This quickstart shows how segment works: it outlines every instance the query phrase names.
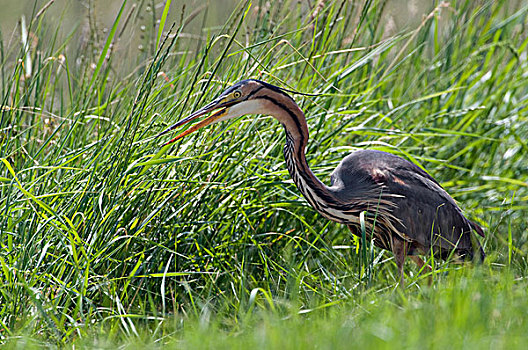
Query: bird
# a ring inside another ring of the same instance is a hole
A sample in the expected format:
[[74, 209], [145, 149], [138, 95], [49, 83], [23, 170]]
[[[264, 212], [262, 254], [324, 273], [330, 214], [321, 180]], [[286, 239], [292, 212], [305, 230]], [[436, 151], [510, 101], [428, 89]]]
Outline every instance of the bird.
[[197, 130], [212, 124], [249, 114], [271, 115], [284, 127], [285, 135], [284, 158], [290, 175], [298, 189], [312, 207], [326, 219], [345, 225], [355, 235], [361, 237], [361, 222], [365, 225], [367, 238], [378, 247], [392, 252], [398, 269], [400, 286], [404, 286], [404, 263], [407, 256], [421, 268], [430, 268], [419, 255], [432, 255], [445, 260], [454, 256], [458, 260], [484, 260], [485, 253], [475, 233], [484, 237], [484, 232], [480, 226], [466, 218], [457, 203], [435, 179], [417, 165], [391, 153], [369, 149], [360, 149], [346, 156], [331, 174], [329, 186], [318, 179], [311, 170], [305, 156], [309, 135], [305, 114], [289, 94], [297, 92], [254, 79], [247, 79], [235, 83], [211, 102], [158, 134], [159, 137], [204, 115], [208, 117], [193, 125], [163, 145], [169, 145]]

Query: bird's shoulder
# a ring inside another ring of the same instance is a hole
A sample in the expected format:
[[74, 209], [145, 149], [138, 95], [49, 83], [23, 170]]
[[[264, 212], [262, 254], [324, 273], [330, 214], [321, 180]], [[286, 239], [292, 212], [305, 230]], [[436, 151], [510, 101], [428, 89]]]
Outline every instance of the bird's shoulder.
[[456, 205], [454, 201], [436, 180], [425, 171], [416, 165], [396, 155], [382, 151], [372, 150], [358, 150], [346, 156], [340, 163], [331, 175], [332, 186], [350, 190], [365, 190], [377, 187], [381, 185], [396, 193], [401, 192], [409, 193], [411, 191], [417, 194], [421, 192], [430, 193], [434, 193], [451, 203]]

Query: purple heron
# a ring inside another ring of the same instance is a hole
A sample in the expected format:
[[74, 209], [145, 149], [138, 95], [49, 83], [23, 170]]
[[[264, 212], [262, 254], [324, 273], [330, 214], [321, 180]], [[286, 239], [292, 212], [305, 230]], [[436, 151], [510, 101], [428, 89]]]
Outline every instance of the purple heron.
[[330, 187], [320, 181], [309, 168], [305, 155], [309, 134], [304, 113], [285, 89], [257, 80], [250, 79], [238, 82], [223, 92], [218, 98], [167, 129], [157, 136], [162, 135], [201, 116], [213, 112], [210, 116], [197, 123], [165, 144], [169, 144], [207, 125], [248, 114], [271, 115], [284, 126], [286, 137], [284, 152], [287, 167], [292, 178], [299, 190], [314, 209], [327, 219], [346, 225], [354, 235], [361, 236], [360, 217], [362, 211], [368, 236], [376, 246], [393, 252], [400, 275], [400, 285], [404, 285], [403, 265], [407, 255], [421, 268], [426, 263], [417, 255], [433, 253], [437, 257], [445, 259], [452, 255], [464, 259], [473, 259], [474, 255], [483, 261], [485, 254], [474, 232], [484, 237], [482, 229], [475, 223], [467, 219], [454, 200], [433, 177], [416, 165], [396, 155], [376, 150], [358, 150], [346, 156], [332, 173]]

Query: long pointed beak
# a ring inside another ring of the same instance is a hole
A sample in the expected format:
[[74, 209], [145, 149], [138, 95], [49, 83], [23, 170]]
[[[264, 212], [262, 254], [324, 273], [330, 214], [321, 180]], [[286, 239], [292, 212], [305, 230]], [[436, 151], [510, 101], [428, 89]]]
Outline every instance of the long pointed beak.
[[178, 127], [188, 123], [198, 118], [199, 117], [215, 110], [217, 111], [205, 119], [194, 125], [185, 131], [181, 133], [163, 145], [164, 146], [171, 144], [191, 133], [197, 130], [213, 123], [225, 115], [228, 107], [221, 107], [218, 110], [219, 103], [215, 101], [211, 103], [193, 113], [189, 116], [179, 121], [173, 125], [161, 132], [155, 137], [157, 138], [173, 130]]

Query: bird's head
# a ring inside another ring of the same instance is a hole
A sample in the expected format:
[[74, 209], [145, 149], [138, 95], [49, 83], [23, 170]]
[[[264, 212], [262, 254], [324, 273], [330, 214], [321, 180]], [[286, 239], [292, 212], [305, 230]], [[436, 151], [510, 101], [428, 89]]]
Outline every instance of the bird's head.
[[165, 145], [170, 144], [203, 127], [222, 121], [248, 114], [270, 114], [276, 117], [284, 126], [292, 116], [284, 112], [286, 104], [291, 106], [289, 108], [298, 108], [292, 98], [282, 89], [273, 85], [257, 80], [251, 79], [241, 81], [228, 88], [222, 93], [212, 102], [171, 126], [156, 136], [157, 137], [161, 136], [174, 129], [190, 122], [204, 115], [211, 113], [208, 117], [199, 122], [166, 143]]

